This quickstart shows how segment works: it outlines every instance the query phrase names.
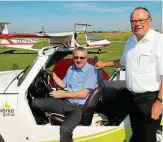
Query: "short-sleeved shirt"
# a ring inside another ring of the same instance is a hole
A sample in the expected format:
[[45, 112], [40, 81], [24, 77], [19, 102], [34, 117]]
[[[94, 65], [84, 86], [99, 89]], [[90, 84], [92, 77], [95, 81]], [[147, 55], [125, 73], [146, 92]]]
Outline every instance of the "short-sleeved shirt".
[[161, 81], [161, 77], [163, 74], [163, 43], [162, 38], [163, 38], [162, 34], [150, 29], [146, 35], [139, 41], [137, 39], [135, 35], [131, 35], [126, 44], [123, 54], [120, 61], [121, 65], [124, 65], [126, 70], [125, 74], [126, 80], [126, 86], [129, 90], [134, 92], [137, 93], [141, 93], [149, 91], [158, 91], [160, 87]]
[[[65, 83], [68, 90], [68, 92], [80, 91], [80, 90], [84, 89], [88, 89], [90, 90], [89, 94], [90, 94], [92, 90], [96, 87], [97, 81], [97, 71], [94, 66], [88, 63], [87, 63], [80, 69], [76, 68], [75, 65], [70, 66], [64, 79], [63, 80], [64, 84]], [[67, 98], [68, 101], [74, 104], [80, 105], [84, 105], [89, 95], [85, 98]]]

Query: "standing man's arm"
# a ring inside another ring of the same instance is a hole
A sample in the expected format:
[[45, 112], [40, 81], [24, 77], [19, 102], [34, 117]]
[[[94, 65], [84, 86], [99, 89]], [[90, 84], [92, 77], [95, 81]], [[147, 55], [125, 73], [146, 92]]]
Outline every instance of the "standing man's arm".
[[106, 67], [120, 67], [121, 66], [119, 58], [118, 60], [107, 62], [98, 61], [95, 66], [96, 66], [97, 70], [98, 69]]
[[163, 65], [162, 67], [163, 63], [163, 50], [162, 46], [163, 47], [162, 41], [163, 35], [160, 39], [162, 40], [160, 40], [160, 44], [159, 48], [160, 47], [158, 51], [158, 59], [161, 59], [159, 60], [158, 60], [157, 65], [158, 69], [157, 70], [161, 78], [161, 82], [160, 87], [157, 98], [158, 98], [154, 104], [152, 106], [151, 118], [155, 119], [155, 120], [159, 118], [159, 117], [162, 113], [162, 102], [158, 100], [162, 99], [163, 93]]
[[95, 69], [100, 69], [106, 67], [119, 67], [127, 65], [126, 64], [126, 57], [125, 57], [127, 52], [128, 52], [129, 49], [128, 49], [126, 45], [128, 44], [129, 40], [130, 39], [128, 39], [125, 46], [122, 57], [120, 57], [122, 58], [114, 61], [106, 62], [98, 61], [95, 66], [97, 68]]
[[120, 57], [122, 58], [114, 61], [106, 62], [98, 61], [95, 66], [97, 68], [95, 69], [100, 69], [106, 67], [118, 67], [116, 68], [123, 66], [127, 65], [126, 64], [126, 54], [129, 50], [127, 45], [130, 41], [130, 38], [129, 38], [126, 43], [123, 53], [122, 57]]

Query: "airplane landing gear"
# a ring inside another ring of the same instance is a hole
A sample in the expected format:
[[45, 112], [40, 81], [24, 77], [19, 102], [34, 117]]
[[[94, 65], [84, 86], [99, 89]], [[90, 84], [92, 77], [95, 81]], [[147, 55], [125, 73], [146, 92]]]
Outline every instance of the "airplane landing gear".
[[101, 49], [99, 48], [97, 52], [99, 54], [101, 54]]

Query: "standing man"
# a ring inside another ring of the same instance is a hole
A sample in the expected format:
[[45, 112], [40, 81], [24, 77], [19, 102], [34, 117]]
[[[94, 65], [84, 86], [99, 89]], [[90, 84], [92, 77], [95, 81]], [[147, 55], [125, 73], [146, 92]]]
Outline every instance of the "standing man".
[[64, 79], [62, 80], [54, 73], [53, 72], [53, 77], [57, 84], [59, 86], [62, 88], [66, 88], [67, 86], [68, 92], [64, 92], [54, 91], [50, 93], [51, 97], [43, 98], [37, 98], [32, 102], [32, 106], [33, 110], [39, 114], [39, 111], [45, 112], [49, 112], [62, 114], [66, 117], [60, 127], [60, 142], [72, 142], [72, 133], [75, 128], [79, 123], [81, 118], [81, 109], [82, 107], [85, 103], [89, 95], [93, 90], [95, 87], [97, 83], [97, 71], [94, 66], [87, 63], [87, 52], [85, 48], [81, 47], [78, 47], [74, 49], [73, 53], [74, 65], [70, 66]]
[[132, 30], [134, 34], [130, 36], [125, 46], [124, 50], [123, 55], [120, 60], [109, 62], [104, 62], [98, 61], [95, 68], [102, 68], [108, 66], [120, 67], [120, 65], [125, 66], [126, 72], [126, 83], [128, 98], [129, 101], [126, 103], [129, 109], [129, 113], [133, 135], [132, 136], [132, 142], [156, 142], [156, 131], [159, 125], [161, 120], [162, 110], [162, 105], [163, 83], [163, 53], [162, 34], [159, 33], [151, 29], [152, 19], [150, 13], [147, 9], [142, 7], [138, 7], [131, 13], [130, 20]]

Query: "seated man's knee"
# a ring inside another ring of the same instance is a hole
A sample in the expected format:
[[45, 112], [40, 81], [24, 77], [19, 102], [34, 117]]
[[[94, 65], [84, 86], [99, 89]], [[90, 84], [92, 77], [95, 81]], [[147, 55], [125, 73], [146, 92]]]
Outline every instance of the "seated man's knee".
[[74, 126], [78, 125], [79, 121], [80, 123], [81, 117], [81, 109], [79, 108], [77, 108], [74, 110], [70, 113], [69, 112], [68, 118], [70, 115], [70, 118], [73, 122]]

